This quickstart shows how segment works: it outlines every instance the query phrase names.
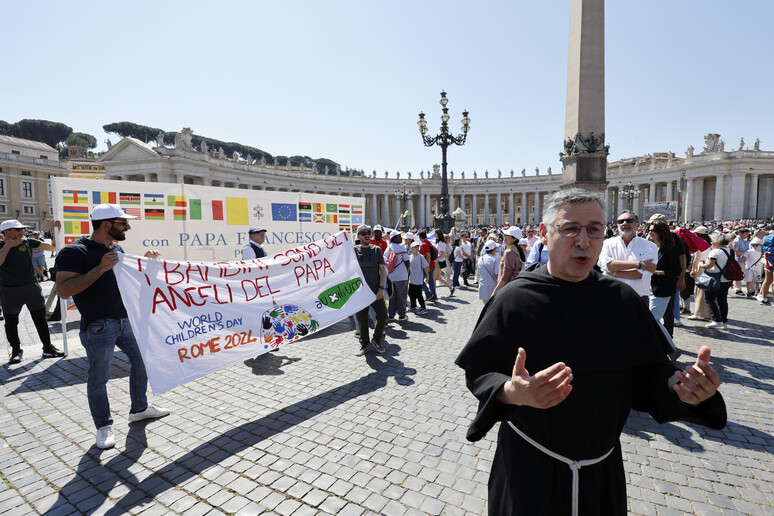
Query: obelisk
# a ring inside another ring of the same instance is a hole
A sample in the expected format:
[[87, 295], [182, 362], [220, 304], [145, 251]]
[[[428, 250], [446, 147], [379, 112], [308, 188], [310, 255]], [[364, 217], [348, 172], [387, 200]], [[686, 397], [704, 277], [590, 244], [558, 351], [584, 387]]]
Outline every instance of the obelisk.
[[607, 184], [606, 175], [608, 148], [604, 143], [605, 134], [604, 19], [604, 0], [571, 0], [566, 103], [566, 118], [563, 151], [560, 155], [563, 166], [563, 188], [578, 187], [603, 192]]

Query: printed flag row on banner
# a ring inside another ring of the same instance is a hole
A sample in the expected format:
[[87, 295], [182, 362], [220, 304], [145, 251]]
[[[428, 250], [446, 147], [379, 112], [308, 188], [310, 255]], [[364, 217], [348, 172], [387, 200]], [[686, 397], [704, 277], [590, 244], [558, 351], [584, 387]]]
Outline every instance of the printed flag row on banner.
[[80, 236], [90, 234], [90, 204], [94, 206], [101, 203], [118, 204], [130, 215], [146, 221], [170, 221], [201, 220], [224, 221], [229, 225], [249, 225], [249, 210], [247, 198], [227, 197], [223, 200], [214, 200], [190, 199], [185, 196], [145, 193], [75, 190], [65, 190], [63, 192], [63, 222], [66, 244], [72, 243]]
[[286, 203], [272, 203], [272, 221], [292, 221], [339, 224], [341, 230], [352, 231], [350, 226], [363, 224], [363, 205], [358, 205], [327, 203], [321, 203], [299, 202], [298, 204]]

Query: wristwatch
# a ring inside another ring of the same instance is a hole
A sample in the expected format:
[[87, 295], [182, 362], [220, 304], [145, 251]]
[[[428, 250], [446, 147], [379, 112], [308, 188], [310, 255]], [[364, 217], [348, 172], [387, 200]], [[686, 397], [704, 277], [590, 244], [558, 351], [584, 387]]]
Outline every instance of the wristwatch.
[[642, 261], [638, 261], [637, 268], [637, 270], [641, 270], [643, 265], [643, 262]]
[[385, 289], [385, 287], [380, 285], [378, 288], [381, 289]]

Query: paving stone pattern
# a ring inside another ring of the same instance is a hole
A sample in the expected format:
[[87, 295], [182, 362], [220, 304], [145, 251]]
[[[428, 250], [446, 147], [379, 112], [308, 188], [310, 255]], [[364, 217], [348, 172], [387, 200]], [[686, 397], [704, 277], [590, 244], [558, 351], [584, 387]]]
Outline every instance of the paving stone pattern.
[[[481, 442], [470, 444], [463, 438], [476, 406], [453, 360], [471, 332], [482, 305], [471, 288], [429, 304], [428, 316], [388, 324], [385, 355], [354, 356], [357, 346], [351, 321], [345, 320], [306, 339], [151, 398], [151, 402], [173, 410], [171, 415], [161, 420], [129, 424], [128, 362], [118, 350], [109, 391], [117, 441], [115, 449], [97, 450], [85, 393], [87, 362], [77, 335], [77, 323], [68, 323], [69, 357], [59, 360], [40, 360], [40, 345], [26, 309], [20, 327], [25, 354], [22, 364], [0, 367], [1, 393], [0, 514], [203, 514], [356, 515], [478, 515], [486, 513], [487, 482], [495, 445], [496, 428]], [[632, 413], [622, 438], [631, 514], [774, 514], [774, 409], [773, 308], [731, 296], [729, 331], [710, 330], [689, 320], [675, 334], [685, 362], [692, 361], [700, 344], [713, 348], [713, 362], [725, 382], [722, 390], [729, 408], [729, 424], [722, 432], [684, 424], [658, 425], [645, 414]], [[61, 325], [51, 324], [54, 342], [62, 347]]]

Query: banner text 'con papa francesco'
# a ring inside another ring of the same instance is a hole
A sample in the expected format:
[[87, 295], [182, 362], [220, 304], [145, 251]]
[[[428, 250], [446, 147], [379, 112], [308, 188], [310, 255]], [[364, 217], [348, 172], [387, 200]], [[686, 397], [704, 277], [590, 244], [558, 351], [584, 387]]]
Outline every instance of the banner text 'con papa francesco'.
[[[276, 295], [282, 290], [273, 288], [268, 273], [269, 265], [265, 263], [263, 258], [249, 261], [223, 262], [193, 264], [189, 262], [170, 262], [162, 259], [164, 287], [155, 287], [153, 294], [152, 313], [156, 313], [158, 307], [172, 312], [181, 307], [202, 306], [208, 303], [222, 305], [236, 302], [241, 303]], [[327, 258], [317, 258], [324, 249], [333, 249], [350, 241], [348, 233], [344, 232], [326, 237], [322, 242], [323, 248], [315, 242], [274, 255], [272, 259], [282, 267], [293, 267], [293, 274], [298, 287], [316, 282], [335, 272]], [[233, 277], [235, 281], [212, 283], [211, 278], [228, 279]], [[142, 273], [142, 260], [138, 258], [138, 271]], [[147, 285], [151, 285], [151, 279], [145, 274]]]

